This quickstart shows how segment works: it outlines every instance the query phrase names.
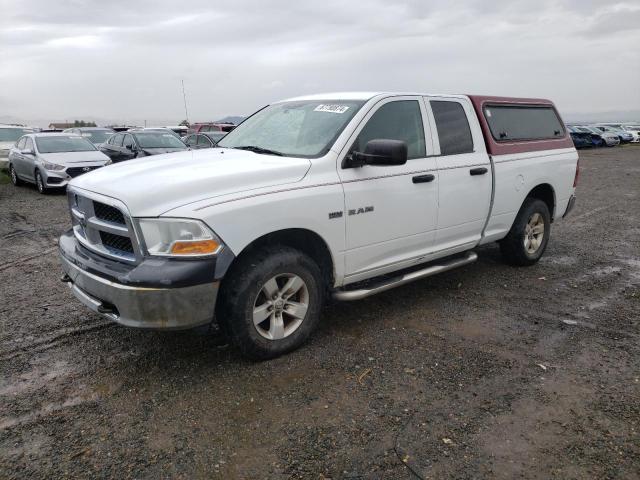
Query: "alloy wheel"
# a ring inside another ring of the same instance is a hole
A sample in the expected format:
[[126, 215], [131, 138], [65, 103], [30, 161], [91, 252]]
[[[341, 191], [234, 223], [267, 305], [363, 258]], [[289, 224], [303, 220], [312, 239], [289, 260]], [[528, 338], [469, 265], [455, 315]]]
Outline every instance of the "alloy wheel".
[[44, 191], [44, 185], [43, 180], [40, 173], [38, 171], [36, 174], [36, 180], [37, 188], [40, 193], [43, 193]]
[[288, 337], [298, 329], [304, 320], [309, 306], [309, 290], [304, 280], [295, 274], [287, 273], [274, 276], [263, 285], [254, 303], [253, 314], [253, 324], [259, 334], [263, 337], [270, 340], [278, 340]]
[[544, 218], [541, 214], [536, 212], [529, 219], [525, 227], [524, 244], [525, 249], [528, 254], [531, 255], [535, 254], [542, 244], [544, 238], [545, 228]]

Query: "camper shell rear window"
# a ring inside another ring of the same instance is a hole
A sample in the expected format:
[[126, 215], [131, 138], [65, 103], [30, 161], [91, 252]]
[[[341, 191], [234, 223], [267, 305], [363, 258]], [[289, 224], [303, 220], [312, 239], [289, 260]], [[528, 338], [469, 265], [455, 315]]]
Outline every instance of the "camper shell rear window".
[[495, 142], [524, 141], [560, 139], [566, 136], [565, 129], [555, 109], [550, 105], [519, 105], [497, 104], [484, 104], [483, 113]]

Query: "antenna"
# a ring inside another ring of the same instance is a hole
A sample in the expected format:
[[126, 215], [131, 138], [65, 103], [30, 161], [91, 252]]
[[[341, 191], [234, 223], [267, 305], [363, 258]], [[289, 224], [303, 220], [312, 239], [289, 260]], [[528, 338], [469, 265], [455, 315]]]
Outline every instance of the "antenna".
[[189, 118], [188, 114], [186, 97], [184, 84], [184, 80], [183, 79], [181, 80], [182, 84], [182, 90], [184, 103], [185, 115], [187, 122], [188, 124], [189, 122], [188, 118]]

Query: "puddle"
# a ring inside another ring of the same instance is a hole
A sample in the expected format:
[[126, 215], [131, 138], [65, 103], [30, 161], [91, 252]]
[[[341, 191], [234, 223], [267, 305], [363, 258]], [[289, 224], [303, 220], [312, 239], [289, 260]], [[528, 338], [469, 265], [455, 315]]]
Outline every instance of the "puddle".
[[29, 423], [39, 418], [65, 409], [96, 400], [99, 396], [94, 393], [87, 396], [76, 396], [68, 399], [61, 403], [49, 403], [34, 411], [18, 417], [4, 417], [0, 418], [0, 431], [20, 425], [25, 423]]
[[593, 270], [585, 275], [590, 276], [594, 276], [599, 277], [611, 275], [617, 273], [621, 271], [621, 267], [611, 266], [605, 266]]
[[574, 265], [577, 263], [577, 259], [575, 257], [569, 256], [551, 256], [553, 257], [546, 258], [546, 262], [551, 264], [565, 266], [569, 266]]
[[8, 382], [5, 380], [0, 380], [0, 396], [25, 394], [45, 387], [52, 382], [69, 377], [74, 371], [66, 361], [57, 361], [52, 364], [47, 366], [48, 368], [37, 367], [20, 375], [12, 382]]

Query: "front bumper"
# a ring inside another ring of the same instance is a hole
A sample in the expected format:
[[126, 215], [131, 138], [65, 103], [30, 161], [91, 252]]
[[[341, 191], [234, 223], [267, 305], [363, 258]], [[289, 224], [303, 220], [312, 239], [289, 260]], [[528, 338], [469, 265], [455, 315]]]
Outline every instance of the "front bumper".
[[210, 323], [213, 319], [219, 283], [214, 277], [215, 260], [182, 260], [146, 259], [138, 265], [127, 265], [97, 256], [80, 245], [70, 231], [60, 237], [59, 250], [62, 266], [65, 273], [63, 278], [79, 301], [92, 310], [115, 322], [131, 327], [153, 329], [186, 329]]
[[[91, 163], [87, 164], [83, 164], [82, 166], [68, 167], [63, 170], [47, 170], [43, 168], [39, 168], [43, 177], [43, 180], [48, 187], [60, 187], [58, 188], [66, 187], [72, 179], [78, 176], [103, 167], [105, 163]], [[72, 175], [69, 171], [69, 169], [75, 172]]]

